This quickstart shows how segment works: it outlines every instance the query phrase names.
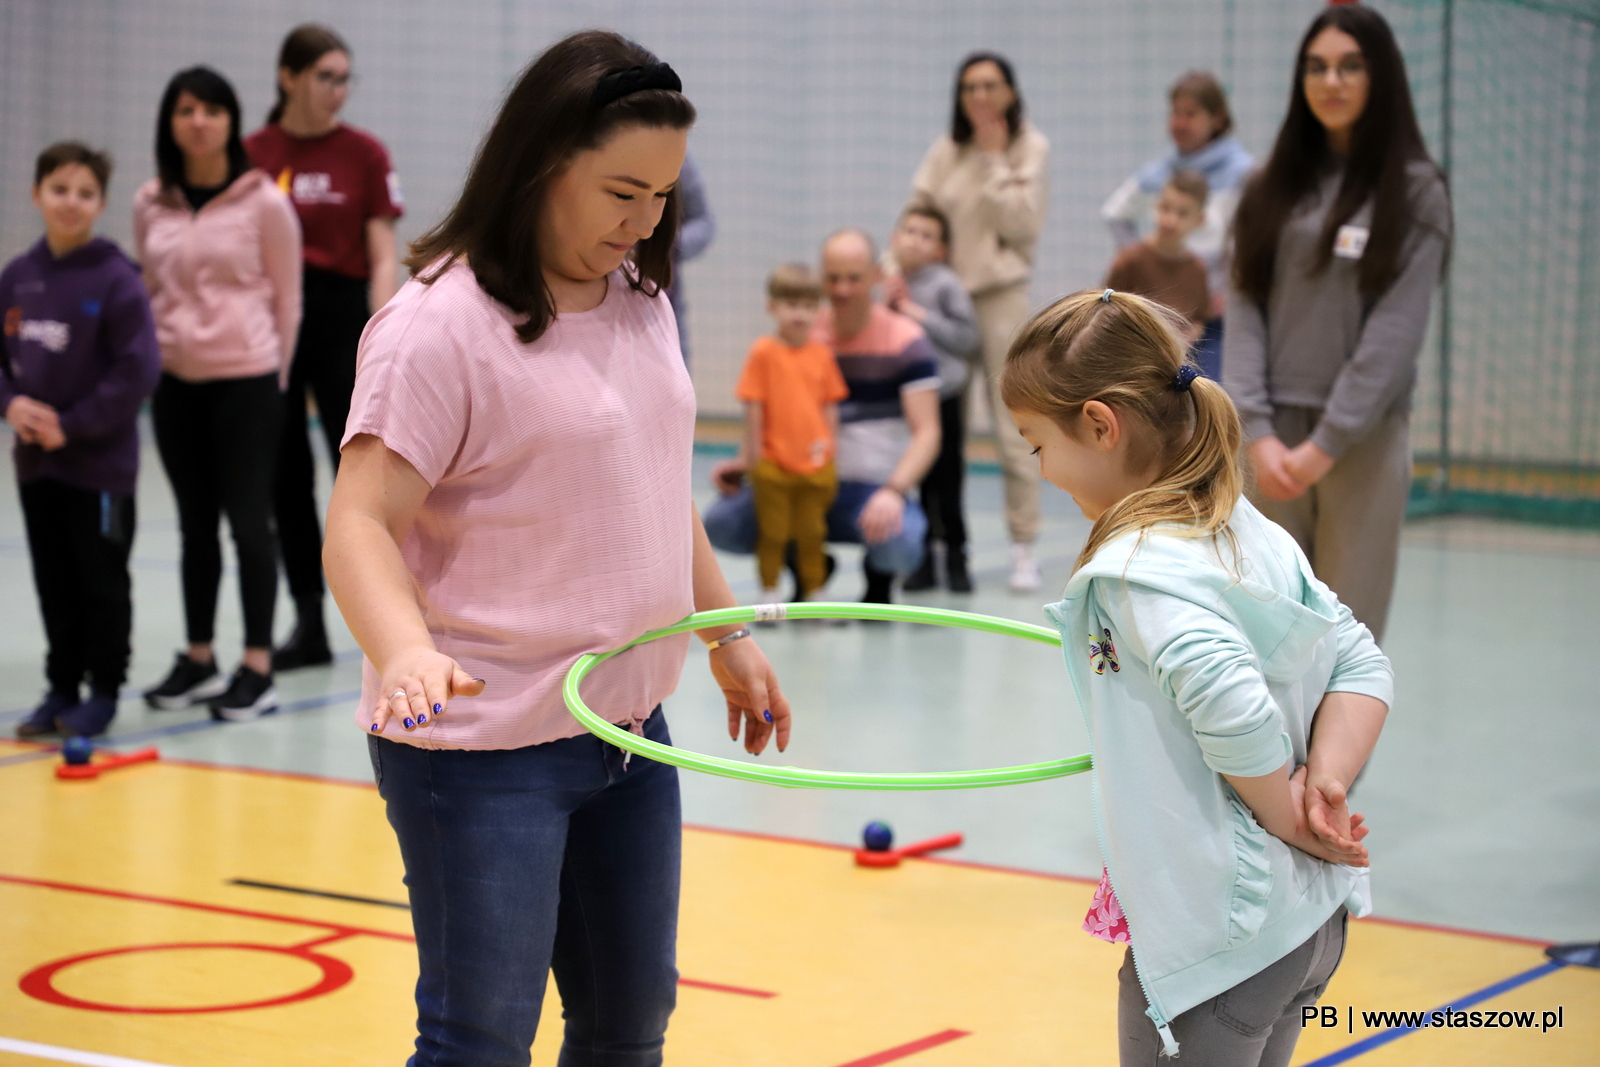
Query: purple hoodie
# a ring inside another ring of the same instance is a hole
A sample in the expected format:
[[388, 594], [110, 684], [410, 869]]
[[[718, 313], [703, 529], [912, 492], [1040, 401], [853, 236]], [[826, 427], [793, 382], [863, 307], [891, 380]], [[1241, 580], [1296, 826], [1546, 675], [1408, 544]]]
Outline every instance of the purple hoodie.
[[0, 271], [0, 306], [4, 315], [3, 359], [0, 363], [0, 415], [18, 394], [46, 403], [57, 409], [67, 445], [51, 453], [17, 439], [14, 456], [20, 483], [48, 478], [88, 490], [131, 495], [135, 487], [139, 457], [137, 418], [141, 404], [153, 393], [162, 367], [148, 296], [137, 268], [112, 241], [97, 238], [57, 260], [43, 239]]

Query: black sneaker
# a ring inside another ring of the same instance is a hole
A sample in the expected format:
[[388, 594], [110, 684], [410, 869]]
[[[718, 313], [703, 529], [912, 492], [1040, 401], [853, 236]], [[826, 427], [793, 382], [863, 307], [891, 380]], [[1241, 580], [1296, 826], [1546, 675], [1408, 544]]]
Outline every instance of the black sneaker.
[[176, 655], [174, 666], [161, 684], [144, 692], [145, 700], [151, 708], [161, 710], [177, 710], [206, 702], [222, 694], [227, 688], [227, 680], [218, 670], [214, 660], [203, 664], [193, 660], [184, 652]]
[[237, 668], [225, 693], [210, 702], [211, 718], [233, 722], [248, 721], [277, 710], [278, 698], [272, 676], [259, 673], [243, 664]]
[[864, 569], [867, 585], [861, 601], [868, 604], [890, 604], [894, 602], [892, 593], [894, 576], [892, 573], [879, 571], [864, 565]]
[[902, 587], [905, 592], [919, 592], [937, 588], [937, 581], [934, 568], [933, 552], [930, 546], [925, 552], [922, 563], [902, 582]]
[[57, 732], [56, 717], [78, 706], [79, 698], [77, 693], [63, 693], [51, 690], [29, 716], [15, 728], [16, 736], [26, 738], [53, 734]]
[[952, 548], [947, 551], [946, 564], [947, 586], [951, 593], [973, 593], [974, 587], [968, 568], [965, 547], [958, 549]]
[[327, 665], [333, 663], [333, 655], [327, 641], [325, 630], [320, 620], [309, 622], [302, 620], [296, 626], [287, 641], [273, 652], [272, 663], [274, 672], [295, 670], [307, 667]]

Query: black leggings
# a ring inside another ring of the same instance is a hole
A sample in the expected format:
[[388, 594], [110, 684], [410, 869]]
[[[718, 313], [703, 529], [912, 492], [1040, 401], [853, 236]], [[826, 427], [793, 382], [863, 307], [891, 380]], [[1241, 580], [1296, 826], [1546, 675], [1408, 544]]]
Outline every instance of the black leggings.
[[355, 380], [357, 345], [369, 316], [368, 282], [312, 267], [304, 268], [303, 314], [287, 393], [278, 456], [274, 506], [285, 575], [291, 595], [298, 601], [321, 598], [325, 589], [321, 564], [322, 539], [315, 494], [315, 468], [307, 430], [307, 392], [314, 396], [321, 426], [336, 473]]
[[51, 689], [60, 694], [77, 694], [86, 678], [95, 694], [115, 696], [126, 677], [132, 620], [128, 563], [135, 526], [135, 505], [132, 496], [90, 490], [45, 478], [21, 484], [20, 494], [38, 596], [48, 643], [46, 673]]
[[272, 484], [283, 406], [277, 375], [190, 383], [164, 373], [151, 405], [156, 442], [178, 505], [181, 537], [181, 570], [188, 641], [196, 645], [213, 641], [217, 596], [223, 567], [217, 523], [226, 512], [238, 559], [246, 648], [271, 648], [277, 577], [276, 539], [272, 519]]
[[951, 554], [964, 552], [967, 540], [963, 496], [965, 466], [963, 409], [966, 398], [964, 394], [940, 400], [941, 436], [941, 450], [920, 485], [920, 501], [928, 519], [927, 546], [943, 540]]

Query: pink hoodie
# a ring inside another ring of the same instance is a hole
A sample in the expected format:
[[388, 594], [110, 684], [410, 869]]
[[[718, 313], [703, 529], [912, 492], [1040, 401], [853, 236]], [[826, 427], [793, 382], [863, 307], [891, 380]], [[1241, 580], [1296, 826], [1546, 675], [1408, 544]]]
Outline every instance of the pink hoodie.
[[163, 190], [157, 178], [146, 182], [136, 193], [134, 216], [135, 248], [150, 296], [165, 371], [188, 382], [259, 376], [276, 372], [286, 384], [301, 316], [301, 237], [299, 223], [287, 196], [261, 170], [251, 169], [196, 212], [178, 189]]

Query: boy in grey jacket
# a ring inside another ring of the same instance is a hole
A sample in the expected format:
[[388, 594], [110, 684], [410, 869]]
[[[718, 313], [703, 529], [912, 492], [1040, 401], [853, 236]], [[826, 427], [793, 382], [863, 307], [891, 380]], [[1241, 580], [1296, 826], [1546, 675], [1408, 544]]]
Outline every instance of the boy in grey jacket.
[[891, 237], [891, 250], [900, 272], [887, 281], [887, 306], [919, 322], [936, 350], [940, 377], [941, 452], [919, 487], [922, 506], [930, 521], [923, 564], [903, 582], [906, 592], [936, 587], [935, 543], [943, 541], [946, 585], [953, 592], [971, 592], [973, 587], [967, 567], [963, 493], [965, 459], [963, 413], [970, 362], [980, 351], [981, 335], [971, 299], [956, 273], [946, 263], [950, 223], [938, 209], [926, 205], [907, 208]]

